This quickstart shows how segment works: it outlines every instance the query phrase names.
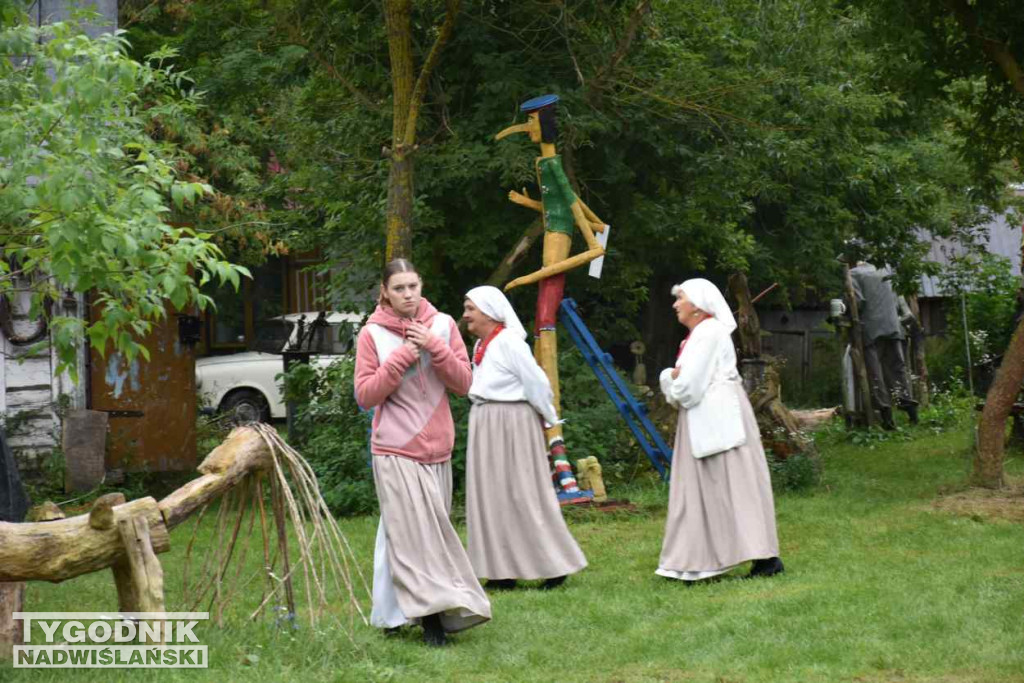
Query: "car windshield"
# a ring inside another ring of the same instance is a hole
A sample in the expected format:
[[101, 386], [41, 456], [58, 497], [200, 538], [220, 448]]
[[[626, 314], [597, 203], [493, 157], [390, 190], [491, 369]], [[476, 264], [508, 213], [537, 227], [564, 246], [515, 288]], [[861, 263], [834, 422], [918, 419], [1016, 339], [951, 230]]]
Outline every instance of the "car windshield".
[[285, 350], [290, 339], [295, 346], [294, 351], [306, 351], [319, 354], [345, 354], [351, 350], [354, 340], [354, 328], [351, 322], [340, 322], [324, 324], [316, 324], [316, 318], [307, 317], [302, 326], [302, 339], [298, 339], [298, 320], [278, 318], [264, 321], [256, 326], [255, 341], [251, 349], [271, 353], [280, 353]]
[[298, 350], [324, 354], [343, 354], [348, 352], [352, 347], [354, 336], [352, 323], [344, 322], [317, 325], [308, 322], [303, 327], [301, 341], [294, 337], [293, 338], [298, 344]]
[[255, 324], [255, 339], [251, 346], [255, 350], [273, 353], [280, 353], [291, 334], [294, 324], [282, 319], [271, 319]]

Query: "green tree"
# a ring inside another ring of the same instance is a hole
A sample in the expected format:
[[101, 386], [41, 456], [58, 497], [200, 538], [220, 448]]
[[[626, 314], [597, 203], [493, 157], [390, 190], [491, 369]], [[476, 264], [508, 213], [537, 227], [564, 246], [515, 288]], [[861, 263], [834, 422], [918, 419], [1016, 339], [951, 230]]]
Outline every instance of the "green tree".
[[[907, 60], [917, 65], [917, 90], [929, 93], [940, 93], [963, 113], [955, 122], [968, 144], [963, 145], [963, 153], [982, 183], [996, 180], [987, 170], [1010, 161], [1016, 166], [1024, 156], [1024, 45], [1021, 39], [1024, 23], [1019, 4], [1006, 0], [978, 3], [967, 0], [914, 0], [908, 3], [889, 0], [865, 0], [864, 5], [881, 17], [887, 17], [888, 42], [901, 50]], [[1024, 321], [1023, 317], [1012, 335], [986, 399], [978, 424], [978, 442], [971, 479], [979, 486], [994, 488], [1002, 486], [1005, 424], [1024, 380]]]
[[[447, 309], [456, 309], [466, 288], [485, 280], [523, 239], [532, 217], [506, 200], [507, 190], [534, 184], [533, 146], [524, 140], [494, 144], [493, 135], [513, 121], [521, 101], [548, 91], [559, 94], [560, 150], [578, 193], [614, 228], [602, 282], [575, 271], [568, 285], [603, 344], [623, 346], [640, 335], [648, 341], [649, 367], [669, 363], [680, 332], [666, 322], [669, 285], [695, 274], [720, 277], [737, 269], [748, 271], [754, 292], [779, 280], [778, 303], [825, 299], [839, 290], [840, 272], [834, 258], [847, 237], [867, 238], [877, 258], [895, 267], [904, 287], [916, 279], [924, 252], [915, 233], [920, 226], [952, 238], [965, 237], [984, 219], [984, 206], [999, 209], [999, 192], [1012, 170], [997, 165], [977, 166], [966, 155], [966, 115], [959, 102], [918, 86], [919, 62], [900, 58], [895, 43], [877, 38], [886, 21], [861, 6], [840, 3], [668, 0], [556, 3], [545, 0], [462, 0], [456, 30], [445, 46], [444, 68], [431, 71], [417, 119], [414, 258], [427, 277], [428, 295]], [[231, 130], [232, 147], [266, 160], [271, 149], [287, 172], [263, 177], [260, 191], [277, 237], [299, 247], [320, 246], [339, 269], [338, 291], [367, 291], [385, 250], [391, 162], [379, 152], [395, 143], [394, 91], [384, 5], [377, 3], [231, 0], [187, 2], [187, 18], [135, 24], [132, 39], [149, 51], [165, 39], [181, 49], [181, 61], [211, 100], [209, 129]], [[438, 1], [412, 4], [412, 26], [437, 26], [444, 6]], [[514, 267], [533, 270], [541, 260], [535, 244]], [[528, 318], [534, 292], [513, 292], [514, 302]], [[423, 61], [433, 41], [429, 35], [415, 51]]]
[[0, 148], [0, 295], [12, 295], [20, 282], [32, 289], [33, 315], [43, 314], [45, 299], [59, 300], [63, 291], [91, 292], [97, 316], [93, 322], [56, 312], [49, 322], [61, 365], [73, 372], [76, 346], [86, 337], [101, 352], [109, 343], [130, 358], [149, 355], [139, 341], [165, 313], [168, 302], [178, 309], [210, 303], [198, 288], [210, 280], [236, 285], [246, 269], [227, 263], [209, 235], [174, 223], [175, 214], [185, 212], [211, 191], [208, 185], [179, 179], [176, 150], [171, 144], [155, 142], [149, 131], [164, 124], [194, 115], [197, 100], [182, 93], [188, 83], [180, 74], [158, 64], [174, 54], [168, 51], [153, 55], [156, 66], [130, 60], [123, 35], [86, 36], [75, 22], [35, 27], [16, 3], [0, 3]]

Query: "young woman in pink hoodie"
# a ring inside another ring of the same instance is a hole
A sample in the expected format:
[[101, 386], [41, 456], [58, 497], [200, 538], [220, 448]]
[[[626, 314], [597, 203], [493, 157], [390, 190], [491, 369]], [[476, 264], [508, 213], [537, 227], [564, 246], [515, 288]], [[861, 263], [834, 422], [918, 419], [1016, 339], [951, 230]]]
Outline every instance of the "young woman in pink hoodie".
[[381, 513], [374, 558], [372, 625], [391, 630], [418, 621], [423, 626], [425, 643], [443, 646], [446, 632], [460, 631], [491, 619], [490, 605], [451, 521], [452, 476], [451, 459], [455, 431], [446, 391], [466, 395], [473, 377], [466, 349], [454, 319], [438, 311], [421, 294], [422, 280], [411, 263], [401, 258], [386, 265], [378, 306], [358, 335], [354, 391], [360, 406], [375, 409], [371, 441], [373, 471]]

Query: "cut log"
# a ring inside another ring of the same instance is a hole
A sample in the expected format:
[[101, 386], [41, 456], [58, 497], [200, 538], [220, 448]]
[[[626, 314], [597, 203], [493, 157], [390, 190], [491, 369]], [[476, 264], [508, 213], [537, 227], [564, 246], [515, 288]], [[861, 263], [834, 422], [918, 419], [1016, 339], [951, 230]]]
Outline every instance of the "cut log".
[[270, 471], [273, 467], [272, 455], [266, 443], [256, 430], [245, 427], [238, 427], [231, 432], [226, 440], [206, 457], [197, 469], [204, 475], [186, 484], [161, 500], [159, 505], [168, 529], [173, 529], [196, 510], [217, 498], [235, 486], [249, 473]]
[[[69, 519], [40, 523], [0, 523], [0, 582], [37, 580], [57, 583], [84, 574], [108, 568], [125, 557], [125, 550], [115, 523], [106, 529], [95, 529], [90, 524], [90, 515], [84, 514]], [[166, 552], [170, 547], [167, 529], [155, 499], [147, 497], [111, 508], [115, 521], [141, 515], [147, 518], [154, 553]]]
[[824, 425], [833, 419], [841, 410], [837, 407], [832, 408], [805, 410], [791, 410], [790, 413], [796, 421], [800, 428], [806, 430], [812, 430]]
[[[59, 582], [84, 574], [108, 568], [125, 560], [126, 552], [118, 528], [120, 521], [140, 516], [145, 517], [154, 554], [169, 551], [168, 531], [188, 517], [192, 512], [228, 491], [249, 473], [270, 470], [273, 465], [271, 451], [258, 432], [250, 428], [241, 427], [233, 431], [225, 441], [213, 451], [198, 468], [204, 475], [177, 490], [159, 503], [149, 497], [125, 503], [119, 493], [99, 498], [90, 514], [40, 523], [0, 523], [0, 582], [36, 580]], [[42, 517], [52, 517], [60, 511], [51, 502]]]

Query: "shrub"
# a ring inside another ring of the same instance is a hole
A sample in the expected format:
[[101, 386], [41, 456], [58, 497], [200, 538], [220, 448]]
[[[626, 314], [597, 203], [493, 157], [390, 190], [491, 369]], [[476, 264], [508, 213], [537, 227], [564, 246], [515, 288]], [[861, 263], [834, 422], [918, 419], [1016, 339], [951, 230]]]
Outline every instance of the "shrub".
[[337, 515], [365, 514], [376, 510], [376, 498], [369, 460], [368, 436], [369, 414], [361, 411], [354, 398], [353, 379], [353, 360], [341, 358], [322, 370], [303, 364], [294, 365], [283, 377], [284, 397], [298, 406], [294, 420], [295, 446], [309, 462], [318, 478], [322, 495], [332, 512]]
[[773, 488], [776, 493], [804, 491], [817, 485], [821, 478], [821, 467], [819, 459], [803, 453], [796, 453], [784, 459], [778, 459], [769, 448], [765, 453], [769, 468]]

